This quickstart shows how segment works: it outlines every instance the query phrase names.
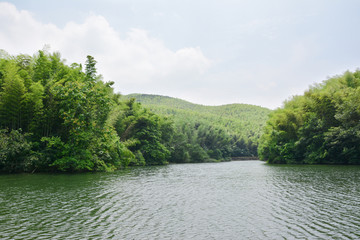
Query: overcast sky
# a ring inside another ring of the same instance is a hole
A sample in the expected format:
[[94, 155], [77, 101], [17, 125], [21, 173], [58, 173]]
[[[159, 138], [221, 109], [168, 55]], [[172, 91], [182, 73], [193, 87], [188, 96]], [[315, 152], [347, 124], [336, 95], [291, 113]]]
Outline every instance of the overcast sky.
[[24, 53], [32, 55], [46, 44], [50, 45], [52, 51], [59, 51], [68, 64], [75, 62], [83, 63], [88, 55], [92, 55], [97, 61], [98, 72], [103, 75], [105, 81], [115, 81], [115, 91], [123, 94], [136, 93], [151, 93], [181, 98], [196, 103], [208, 105], [216, 105], [232, 103], [244, 103], [258, 105], [274, 109], [281, 106], [283, 101], [297, 94], [301, 94], [312, 84], [321, 82], [334, 75], [341, 74], [347, 70], [353, 71], [360, 67], [360, 1], [355, 0], [184, 0], [46, 0], [16, 0], [0, 3], [0, 48], [12, 54]]

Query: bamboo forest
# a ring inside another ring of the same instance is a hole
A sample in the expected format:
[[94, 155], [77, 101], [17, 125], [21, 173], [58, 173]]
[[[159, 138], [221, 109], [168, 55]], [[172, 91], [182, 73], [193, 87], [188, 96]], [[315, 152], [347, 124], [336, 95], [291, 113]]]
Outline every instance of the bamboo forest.
[[227, 116], [214, 118], [217, 110], [210, 107], [200, 116], [189, 110], [178, 110], [175, 103], [168, 105], [168, 110], [171, 108], [179, 114], [173, 115], [146, 107], [137, 102], [134, 97], [123, 97], [112, 88], [113, 82], [106, 82], [97, 71], [95, 58], [87, 56], [85, 66], [75, 63], [68, 65], [58, 52], [51, 53], [41, 50], [32, 56], [23, 54], [13, 56], [4, 51], [1, 52], [0, 65], [0, 146], [0, 172], [37, 172], [60, 171], [73, 172], [96, 171], [112, 171], [130, 166], [149, 165], [160, 165], [171, 163], [228, 161], [233, 157], [250, 156], [257, 156], [257, 145], [270, 109], [249, 105], [222, 106], [221, 113]]

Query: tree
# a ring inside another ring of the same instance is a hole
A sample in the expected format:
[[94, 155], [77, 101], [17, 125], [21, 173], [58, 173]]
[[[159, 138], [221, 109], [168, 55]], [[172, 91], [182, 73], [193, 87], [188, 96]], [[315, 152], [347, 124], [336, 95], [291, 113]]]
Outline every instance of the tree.
[[340, 76], [334, 77], [312, 87], [301, 96], [295, 97], [291, 100], [285, 103], [283, 108], [279, 109], [273, 113], [268, 121], [263, 135], [260, 142], [259, 153], [261, 159], [266, 160], [271, 163], [295, 163], [318, 164], [359, 164], [360, 150], [359, 146], [360, 142], [360, 113], [359, 109], [360, 101], [360, 70], [353, 73], [347, 72]]
[[35, 82], [39, 82], [39, 80], [44, 87], [48, 82], [50, 78], [51, 74], [51, 63], [49, 59], [49, 57], [45, 52], [40, 50], [35, 58], [35, 62], [33, 70], [33, 81]]
[[91, 81], [95, 81], [96, 77], [96, 73], [97, 73], [96, 67], [95, 67], [97, 62], [95, 60], [93, 56], [88, 55], [87, 57], [85, 70], [86, 78], [86, 79]]
[[28, 140], [30, 134], [24, 134], [21, 130], [11, 130], [11, 131], [2, 129], [4, 130], [0, 130], [0, 172], [13, 172], [34, 171], [36, 167], [37, 155], [31, 150], [33, 143]]
[[44, 92], [44, 88], [40, 82], [35, 82], [30, 85], [29, 90], [24, 96], [24, 101], [23, 99], [24, 105], [24, 117], [25, 115], [24, 124], [24, 129], [27, 131], [31, 130], [35, 130], [35, 129], [37, 125], [41, 120], [42, 114], [43, 116], [43, 104]]
[[23, 104], [24, 96], [26, 91], [23, 80], [20, 77], [17, 72], [18, 70], [17, 66], [14, 63], [10, 62], [5, 66], [4, 72], [4, 81], [2, 87], [2, 91], [0, 94], [0, 124], [3, 128], [16, 129], [21, 128], [23, 120], [22, 117]]

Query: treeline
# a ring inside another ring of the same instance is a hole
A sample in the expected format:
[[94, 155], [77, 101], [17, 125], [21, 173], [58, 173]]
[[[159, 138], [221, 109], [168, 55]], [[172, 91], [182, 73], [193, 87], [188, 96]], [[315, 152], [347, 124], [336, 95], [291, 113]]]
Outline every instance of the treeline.
[[[180, 99], [163, 96], [144, 94], [132, 94], [124, 97], [130, 98], [135, 97], [137, 101], [150, 108], [153, 112], [173, 119], [178, 136], [181, 141], [187, 143], [181, 152], [190, 157], [182, 157], [183, 161], [193, 161], [191, 155], [186, 153], [186, 150], [194, 147], [201, 150], [196, 152], [197, 154], [202, 153], [196, 157], [202, 156], [206, 159], [228, 159], [234, 157], [250, 156], [252, 157], [257, 156], [257, 148], [259, 137], [261, 136], [263, 127], [268, 119], [269, 109], [247, 104], [234, 104], [219, 106], [207, 106], [195, 104]], [[180, 157], [175, 159], [180, 162]]]
[[145, 94], [132, 94], [124, 97], [130, 98], [134, 97], [139, 102], [153, 111], [162, 115], [174, 117], [174, 121], [183, 119], [200, 120], [217, 128], [221, 128], [231, 134], [235, 134], [240, 137], [245, 141], [249, 140], [257, 144], [269, 115], [271, 111], [269, 109], [253, 105], [245, 104], [232, 104], [217, 106], [208, 106], [191, 103], [180, 99], [164, 96]]
[[113, 82], [104, 82], [97, 72], [95, 58], [87, 56], [85, 67], [79, 64], [66, 65], [60, 54], [41, 51], [32, 56], [23, 54], [12, 56], [0, 50], [0, 172], [66, 171], [71, 172], [94, 171], [110, 171], [135, 165], [159, 165], [171, 162], [202, 162], [228, 159], [232, 156], [256, 155], [256, 145], [241, 138], [236, 138], [223, 129], [189, 119], [184, 118], [175, 121], [165, 116], [155, 114], [133, 99], [123, 99], [121, 95], [113, 92]]
[[208, 123], [201, 120], [194, 121], [191, 119], [186, 120], [184, 119], [178, 119], [174, 125], [175, 130], [172, 147], [173, 150], [170, 161], [178, 163], [195, 162], [224, 161], [231, 160], [232, 157], [243, 156], [256, 156], [257, 146], [253, 143], [251, 141], [247, 142], [235, 135], [231, 135], [222, 129], [215, 127]]
[[163, 164], [169, 160], [171, 153], [169, 143], [174, 131], [171, 121], [154, 114], [142, 107], [133, 100], [123, 101], [120, 95], [113, 92], [112, 82], [103, 82], [101, 76], [97, 74], [95, 58], [87, 56], [85, 69], [79, 64], [66, 65], [59, 53], [49, 53], [42, 51], [33, 56], [25, 55], [11, 56], [2, 50], [0, 61], [0, 172], [64, 171], [109, 171], [130, 165]]
[[260, 142], [259, 151], [260, 158], [271, 163], [324, 164], [360, 164], [360, 70], [353, 72], [347, 72], [341, 76], [337, 76], [312, 87], [301, 96], [295, 96], [290, 100], [285, 102], [283, 107], [273, 112], [268, 121], [263, 135]]

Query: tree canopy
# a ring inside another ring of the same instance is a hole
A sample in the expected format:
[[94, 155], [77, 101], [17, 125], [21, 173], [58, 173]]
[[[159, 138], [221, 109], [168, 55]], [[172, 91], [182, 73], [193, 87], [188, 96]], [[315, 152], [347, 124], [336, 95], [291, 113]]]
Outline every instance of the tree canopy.
[[104, 82], [97, 72], [95, 58], [87, 55], [84, 70], [81, 64], [66, 65], [59, 52], [51, 53], [45, 50], [41, 50], [32, 56], [21, 54], [14, 57], [1, 50], [0, 63], [0, 172], [66, 171], [71, 172], [94, 171], [109, 171], [134, 165], [156, 165], [171, 162], [198, 162], [227, 160], [234, 156], [256, 156], [256, 149], [261, 127], [267, 117], [268, 109], [246, 105], [239, 108], [233, 104], [221, 108], [209, 107], [204, 111], [202, 107], [189, 103], [190, 108], [185, 108], [180, 104], [151, 106], [144, 103], [147, 108], [131, 97], [124, 98], [112, 89], [113, 82]]
[[80, 64], [73, 64], [67, 66], [59, 53], [51, 53], [44, 51], [40, 51], [33, 56], [25, 55], [12, 56], [8, 54], [2, 54], [0, 60], [0, 171], [7, 172], [60, 171], [110, 171], [130, 165], [163, 164], [167, 162], [170, 152], [166, 145], [167, 137], [173, 133], [172, 122], [149, 111], [132, 100], [122, 100], [120, 95], [113, 92], [112, 82], [103, 82], [97, 72], [95, 59], [91, 56], [87, 56], [84, 73]]
[[323, 164], [360, 164], [360, 70], [353, 72], [346, 72], [342, 75], [331, 78], [320, 84], [314, 85], [301, 96], [296, 96], [285, 102], [283, 107], [278, 109], [271, 114], [261, 138], [259, 149], [259, 155], [261, 159], [266, 160], [271, 163], [290, 163]]
[[177, 162], [199, 162], [215, 160], [225, 160], [234, 157], [252, 157], [257, 156], [257, 145], [270, 111], [271, 110], [253, 105], [241, 104], [232, 104], [220, 106], [207, 106], [195, 104], [180, 99], [163, 96], [144, 94], [133, 94], [123, 97], [130, 98], [136, 98], [136, 100], [156, 113], [167, 117], [173, 119], [176, 131], [170, 144], [173, 149], [170, 161]]

